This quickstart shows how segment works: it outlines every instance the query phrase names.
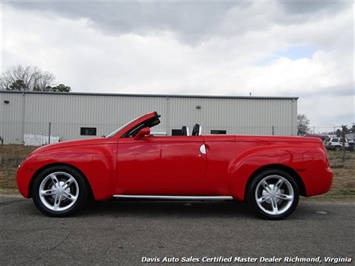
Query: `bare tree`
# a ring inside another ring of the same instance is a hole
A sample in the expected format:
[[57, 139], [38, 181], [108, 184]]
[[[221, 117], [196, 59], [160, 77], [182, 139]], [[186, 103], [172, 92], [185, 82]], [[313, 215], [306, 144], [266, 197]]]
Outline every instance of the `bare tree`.
[[45, 91], [52, 87], [55, 80], [55, 76], [49, 72], [45, 72], [41, 71], [38, 67], [25, 66], [17, 65], [19, 66], [14, 66], [10, 68], [5, 72], [1, 74], [0, 79], [0, 89], [7, 90], [30, 91]]
[[309, 126], [310, 122], [306, 115], [302, 114], [298, 114], [297, 117], [297, 134], [300, 135], [305, 135], [309, 130]]

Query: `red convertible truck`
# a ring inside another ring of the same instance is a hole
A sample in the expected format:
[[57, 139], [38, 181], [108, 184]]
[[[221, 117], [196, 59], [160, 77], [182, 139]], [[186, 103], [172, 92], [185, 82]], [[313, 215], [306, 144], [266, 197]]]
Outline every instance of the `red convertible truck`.
[[151, 128], [160, 123], [159, 116], [156, 112], [151, 112], [128, 123], [106, 137], [92, 139], [63, 142], [42, 147], [32, 152], [20, 166], [17, 173], [17, 185], [20, 192], [26, 198], [33, 198], [34, 203], [39, 210], [49, 216], [69, 216], [79, 210], [89, 198], [100, 200], [115, 198], [130, 198], [179, 200], [230, 200], [247, 201], [259, 217], [267, 219], [281, 219], [290, 215], [298, 204], [299, 196], [310, 196], [326, 193], [330, 189], [332, 182], [332, 175], [327, 155], [322, 142], [314, 138], [263, 136], [217, 135], [201, 135], [199, 124], [194, 126], [192, 133], [179, 136], [151, 136]]

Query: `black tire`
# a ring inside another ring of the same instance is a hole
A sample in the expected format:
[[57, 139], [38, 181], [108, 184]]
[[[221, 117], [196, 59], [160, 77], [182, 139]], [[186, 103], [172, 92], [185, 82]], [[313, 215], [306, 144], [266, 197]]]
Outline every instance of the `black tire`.
[[32, 192], [33, 202], [40, 211], [48, 216], [55, 217], [66, 217], [71, 215], [78, 211], [82, 207], [84, 206], [88, 198], [88, 188], [84, 178], [80, 172], [68, 166], [52, 166], [41, 172], [36, 178], [32, 187]]
[[298, 205], [299, 197], [299, 189], [296, 182], [294, 180], [291, 175], [284, 171], [276, 169], [264, 171], [257, 175], [252, 181], [248, 187], [247, 193], [247, 199], [248, 203], [254, 210], [258, 216], [264, 219], [275, 220], [283, 219], [292, 214]]

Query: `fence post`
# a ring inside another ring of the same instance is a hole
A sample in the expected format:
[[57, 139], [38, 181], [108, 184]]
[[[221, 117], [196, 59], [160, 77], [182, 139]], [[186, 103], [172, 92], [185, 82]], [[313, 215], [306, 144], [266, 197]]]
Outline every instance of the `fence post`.
[[48, 140], [48, 144], [52, 143], [51, 142], [51, 122], [49, 122], [49, 129]]

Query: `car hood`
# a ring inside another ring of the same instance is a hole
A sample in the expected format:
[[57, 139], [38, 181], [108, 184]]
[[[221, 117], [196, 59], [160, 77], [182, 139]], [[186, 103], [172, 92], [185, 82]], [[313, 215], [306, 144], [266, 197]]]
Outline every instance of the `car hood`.
[[77, 140], [67, 141], [51, 144], [44, 146], [41, 147], [32, 152], [31, 155], [39, 153], [41, 153], [53, 150], [65, 148], [70, 147], [84, 146], [97, 145], [108, 143], [112, 143], [112, 139], [102, 138], [95, 138], [93, 139]]

